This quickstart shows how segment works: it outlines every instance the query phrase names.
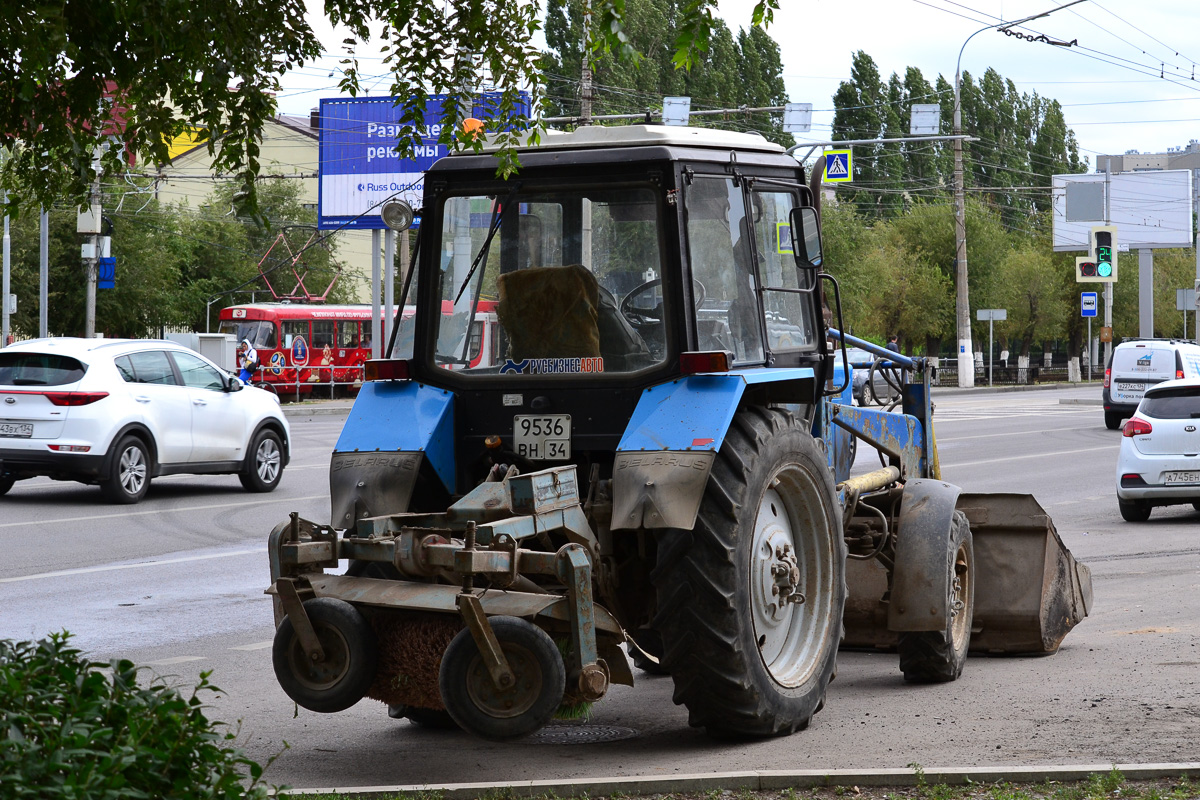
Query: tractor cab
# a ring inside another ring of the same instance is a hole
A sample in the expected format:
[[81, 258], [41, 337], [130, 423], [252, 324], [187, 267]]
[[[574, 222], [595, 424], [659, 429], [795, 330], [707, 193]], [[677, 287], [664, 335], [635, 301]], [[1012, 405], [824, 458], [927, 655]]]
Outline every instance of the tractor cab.
[[[815, 377], [785, 400], [811, 411], [824, 378], [824, 334], [815, 264], [794, 255], [793, 211], [813, 205], [800, 165], [781, 148], [757, 135], [641, 125], [547, 134], [540, 146], [520, 150], [520, 174], [499, 181], [493, 155], [459, 155], [440, 160], [427, 175], [416, 292], [417, 320], [410, 376], [423, 384], [454, 392], [454, 474], [444, 487], [450, 495], [469, 491], [495, 462], [517, 463], [523, 471], [573, 461], [585, 477], [596, 462], [605, 478], [643, 390], [687, 374], [778, 367], [810, 367]], [[472, 365], [473, 323], [481, 303], [493, 304], [498, 322], [492, 355]], [[815, 214], [809, 214], [808, 242], [816, 241]]]

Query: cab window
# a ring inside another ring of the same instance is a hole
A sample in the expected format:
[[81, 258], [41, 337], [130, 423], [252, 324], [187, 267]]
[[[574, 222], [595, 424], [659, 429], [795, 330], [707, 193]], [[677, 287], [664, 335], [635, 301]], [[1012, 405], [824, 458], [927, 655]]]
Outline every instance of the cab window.
[[765, 327], [770, 351], [782, 351], [809, 348], [814, 344], [813, 301], [812, 291], [815, 279], [815, 270], [798, 268], [794, 257], [790, 223], [790, 213], [798, 204], [797, 194], [787, 191], [753, 191], [748, 193], [756, 245], [759, 274], [764, 290]]

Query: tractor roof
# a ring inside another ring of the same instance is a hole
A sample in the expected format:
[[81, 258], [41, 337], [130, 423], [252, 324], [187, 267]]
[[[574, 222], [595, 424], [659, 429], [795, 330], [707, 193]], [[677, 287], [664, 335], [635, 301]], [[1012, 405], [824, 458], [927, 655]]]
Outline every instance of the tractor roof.
[[[784, 153], [784, 148], [755, 133], [745, 133], [706, 128], [654, 125], [624, 125], [620, 126], [584, 126], [570, 132], [549, 130], [544, 133], [539, 144], [535, 146], [524, 143], [517, 147], [521, 151], [658, 146], [719, 149], [768, 153]], [[483, 153], [494, 153], [499, 149], [497, 144], [484, 145]], [[469, 150], [460, 155], [474, 155]]]

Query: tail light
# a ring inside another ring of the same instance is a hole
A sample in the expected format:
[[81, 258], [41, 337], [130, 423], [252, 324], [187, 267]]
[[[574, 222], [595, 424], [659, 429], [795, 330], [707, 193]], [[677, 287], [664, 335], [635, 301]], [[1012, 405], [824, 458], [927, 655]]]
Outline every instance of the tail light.
[[1147, 435], [1152, 433], [1153, 428], [1146, 420], [1135, 417], [1127, 421], [1123, 429], [1123, 436], [1131, 438], [1135, 436]]
[[370, 359], [364, 363], [364, 380], [369, 381], [398, 380], [408, 380], [410, 376], [409, 361], [405, 359]]
[[1185, 377], [1184, 371], [1181, 369], [1177, 369], [1176, 372], [1176, 379], [1181, 379]]
[[681, 354], [679, 362], [681, 373], [685, 375], [718, 372], [728, 372], [732, 363], [732, 355], [726, 351], [707, 351], [705, 352], [686, 352]]
[[1103, 382], [1103, 388], [1107, 389], [1110, 388], [1111, 368], [1105, 370]]
[[107, 397], [109, 393], [105, 392], [45, 392], [43, 393], [52, 404], [56, 406], [60, 406], [71, 407], [88, 405]]

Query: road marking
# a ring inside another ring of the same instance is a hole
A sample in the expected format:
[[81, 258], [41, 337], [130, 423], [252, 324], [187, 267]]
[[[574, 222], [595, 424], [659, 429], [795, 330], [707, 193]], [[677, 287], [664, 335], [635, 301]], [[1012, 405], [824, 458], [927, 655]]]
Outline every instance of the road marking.
[[238, 651], [254, 651], [266, 649], [272, 647], [274, 641], [268, 640], [251, 644], [232, 647], [228, 649]]
[[257, 498], [240, 502], [224, 502], [206, 505], [164, 509], [152, 509], [114, 514], [106, 514], [44, 520], [0, 523], [0, 528], [28, 527], [32, 525], [90, 521], [108, 519], [114, 519], [155, 514], [176, 513], [260, 505], [268, 503], [290, 503], [321, 499], [325, 499], [327, 495], [320, 495], [297, 497], [282, 497], [270, 499]]
[[153, 661], [145, 662], [148, 666], [169, 666], [184, 663], [202, 660], [206, 660], [206, 657], [200, 656], [180, 656]]
[[1111, 450], [1119, 447], [1119, 443], [1105, 446], [1072, 450], [1033, 453], [1011, 457], [995, 458], [971, 462], [965, 462], [949, 464], [945, 463], [940, 464], [942, 469], [955, 468], [983, 465], [1033, 458], [1044, 458], [1050, 456], [1057, 456]]
[[207, 560], [226, 557], [266, 553], [266, 547], [254, 549], [233, 551], [213, 554], [189, 556], [171, 559], [162, 559], [129, 564], [111, 565], [65, 570], [7, 578], [0, 578], [0, 584], [50, 578], [62, 577], [138, 568], [157, 566]]
[[[949, 437], [937, 436], [937, 440], [939, 444], [943, 443], [999, 437], [1008, 437], [1016, 435], [1044, 435], [1048, 432], [1044, 430], [1029, 430], [1027, 431], [1016, 431], [1001, 433], [975, 435], [973, 436], [955, 436]], [[1070, 431], [1092, 430], [1098, 427], [1094, 425], [1068, 428], [1058, 428], [1054, 429], [1054, 433]]]

